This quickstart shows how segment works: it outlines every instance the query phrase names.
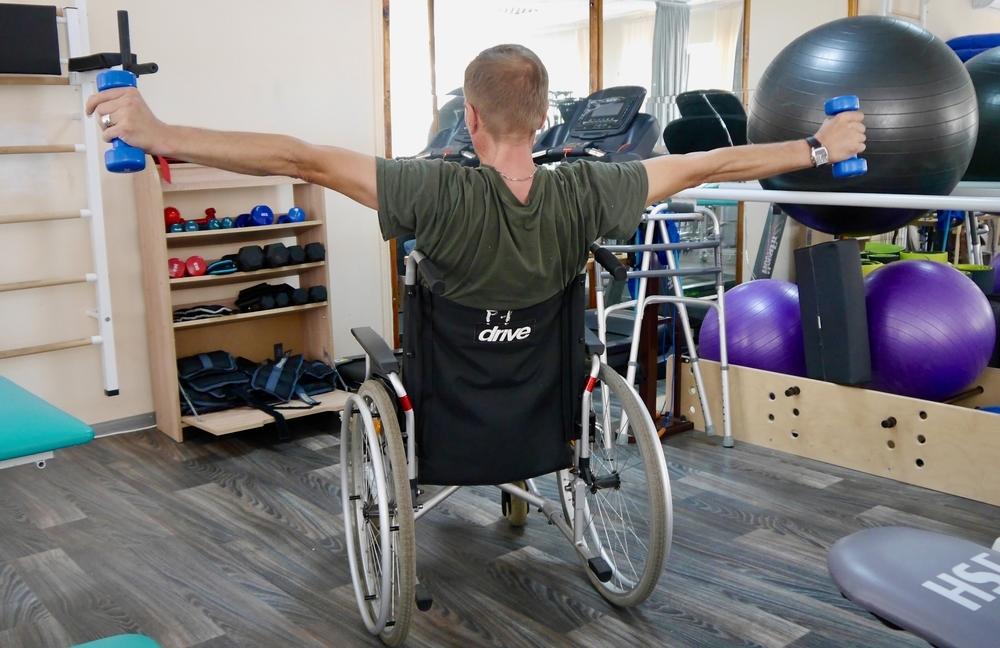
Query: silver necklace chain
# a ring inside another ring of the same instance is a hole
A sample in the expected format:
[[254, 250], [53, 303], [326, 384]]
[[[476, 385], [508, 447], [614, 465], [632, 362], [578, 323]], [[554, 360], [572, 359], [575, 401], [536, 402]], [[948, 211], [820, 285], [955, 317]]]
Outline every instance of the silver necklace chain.
[[510, 182], [524, 182], [532, 179], [537, 171], [538, 167], [536, 166], [533, 170], [531, 174], [525, 177], [519, 178], [515, 178], [508, 176], [498, 169], [496, 170], [501, 176], [504, 179]]

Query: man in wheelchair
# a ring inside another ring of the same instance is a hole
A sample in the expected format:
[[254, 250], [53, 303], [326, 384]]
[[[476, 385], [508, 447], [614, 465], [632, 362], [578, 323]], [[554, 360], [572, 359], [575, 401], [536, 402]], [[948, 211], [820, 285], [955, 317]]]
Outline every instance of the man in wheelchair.
[[[224, 132], [169, 125], [157, 120], [134, 87], [106, 91], [89, 98], [88, 111], [101, 115], [105, 141], [118, 138], [152, 153], [247, 174], [292, 176], [333, 189], [377, 211], [383, 237], [416, 237], [420, 246], [407, 260], [403, 368], [385, 343], [370, 328], [353, 331], [368, 354], [370, 377], [350, 400], [342, 416], [342, 490], [349, 559], [359, 609], [368, 630], [392, 646], [404, 640], [414, 606], [427, 607], [431, 599], [416, 580], [414, 522], [463, 484], [500, 484], [509, 520], [522, 524], [528, 504], [539, 509], [572, 543], [596, 589], [614, 605], [636, 605], [653, 592], [669, 550], [672, 529], [669, 486], [663, 454], [651, 420], [630, 386], [599, 360], [599, 345], [587, 343], [583, 323], [583, 282], [580, 275], [593, 242], [603, 237], [624, 238], [636, 229], [645, 206], [703, 182], [754, 179], [811, 167], [813, 145], [805, 140], [737, 147], [623, 163], [576, 163], [547, 168], [534, 165], [531, 146], [548, 110], [548, 75], [540, 60], [523, 46], [501, 45], [484, 50], [465, 70], [465, 119], [482, 166], [471, 168], [439, 160], [388, 160], [336, 147], [316, 146], [282, 135]], [[815, 135], [834, 163], [864, 151], [862, 113], [846, 112], [826, 121]], [[444, 486], [422, 501], [418, 484]], [[555, 484], [535, 484], [536, 477], [556, 472]]]

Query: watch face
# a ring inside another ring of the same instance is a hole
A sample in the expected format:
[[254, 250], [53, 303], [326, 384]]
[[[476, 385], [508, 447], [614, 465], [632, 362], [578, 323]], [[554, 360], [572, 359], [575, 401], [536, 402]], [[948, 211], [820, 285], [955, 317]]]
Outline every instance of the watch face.
[[824, 147], [818, 147], [813, 149], [812, 150], [814, 163], [817, 167], [828, 163], [829, 157], [828, 150]]

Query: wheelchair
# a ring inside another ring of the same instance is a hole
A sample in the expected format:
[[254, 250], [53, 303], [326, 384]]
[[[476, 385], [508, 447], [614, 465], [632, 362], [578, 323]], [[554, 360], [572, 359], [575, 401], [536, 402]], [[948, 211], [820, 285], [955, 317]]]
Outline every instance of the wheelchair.
[[[512, 525], [522, 525], [533, 508], [569, 540], [594, 588], [611, 604], [623, 607], [638, 605], [654, 591], [669, 554], [672, 535], [672, 505], [666, 463], [654, 424], [636, 393], [617, 372], [601, 362], [602, 345], [584, 325], [585, 281], [580, 274], [559, 294], [537, 306], [507, 311], [472, 309], [443, 298], [444, 285], [431, 260], [414, 250], [406, 260], [402, 365], [388, 345], [370, 328], [351, 329], [366, 353], [366, 378], [356, 394], [351, 394], [341, 416], [341, 486], [347, 554], [357, 604], [366, 629], [391, 647], [403, 643], [415, 609], [429, 610], [433, 597], [417, 580], [415, 522], [463, 486], [494, 485], [500, 489], [503, 514]], [[558, 492], [557, 500], [544, 497], [535, 481], [553, 475], [548, 492]], [[595, 245], [591, 248], [602, 265], [618, 264], [613, 255]], [[425, 485], [443, 487], [428, 497], [423, 491]]]

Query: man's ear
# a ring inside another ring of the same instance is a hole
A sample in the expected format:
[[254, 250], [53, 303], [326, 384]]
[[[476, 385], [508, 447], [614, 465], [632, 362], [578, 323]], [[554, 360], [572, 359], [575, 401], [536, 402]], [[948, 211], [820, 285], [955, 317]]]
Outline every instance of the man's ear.
[[477, 110], [474, 105], [466, 101], [464, 105], [465, 109], [464, 115], [465, 121], [470, 134], [474, 134], [481, 128], [482, 124], [480, 117]]

